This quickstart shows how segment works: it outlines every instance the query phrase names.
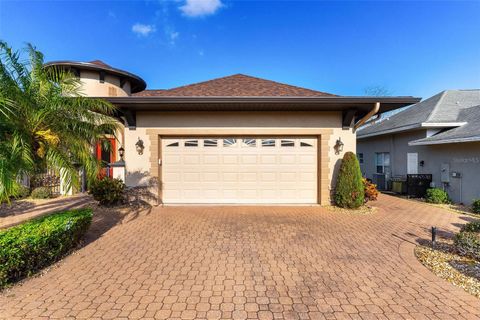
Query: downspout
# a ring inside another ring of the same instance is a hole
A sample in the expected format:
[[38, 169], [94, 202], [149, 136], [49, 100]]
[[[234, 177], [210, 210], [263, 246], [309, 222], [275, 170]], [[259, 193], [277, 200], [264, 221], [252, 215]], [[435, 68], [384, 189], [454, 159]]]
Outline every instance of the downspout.
[[376, 114], [377, 114], [380, 108], [380, 102], [376, 102], [373, 108], [362, 118], [354, 125], [353, 132], [354, 132], [361, 126], [366, 122], [372, 117]]

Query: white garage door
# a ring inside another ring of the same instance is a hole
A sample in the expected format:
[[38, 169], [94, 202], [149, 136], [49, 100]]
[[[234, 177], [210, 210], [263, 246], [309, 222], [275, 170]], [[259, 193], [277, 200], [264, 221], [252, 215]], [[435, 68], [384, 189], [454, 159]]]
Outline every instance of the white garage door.
[[164, 203], [273, 203], [317, 203], [317, 138], [266, 137], [260, 138], [233, 138], [210, 138], [162, 139], [162, 195]]

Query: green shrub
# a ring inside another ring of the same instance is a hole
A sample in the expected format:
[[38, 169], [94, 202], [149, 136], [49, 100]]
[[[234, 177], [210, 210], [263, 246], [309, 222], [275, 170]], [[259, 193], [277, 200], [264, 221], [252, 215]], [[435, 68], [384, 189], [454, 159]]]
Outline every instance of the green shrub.
[[346, 152], [343, 158], [337, 179], [336, 190], [334, 198], [337, 205], [343, 208], [357, 208], [364, 204], [364, 186], [362, 180], [362, 176], [359, 163], [354, 153], [350, 152]]
[[477, 214], [480, 214], [480, 199], [477, 199], [473, 201], [472, 206], [472, 211]]
[[30, 188], [27, 187], [22, 185], [19, 189], [17, 194], [15, 198], [18, 199], [22, 199], [27, 198], [30, 194]]
[[473, 221], [466, 224], [461, 228], [461, 232], [480, 232], [480, 220], [475, 220], [477, 221]]
[[17, 226], [12, 227], [8, 229], [0, 231], [0, 289], [10, 283], [30, 275], [44, 267], [49, 265], [59, 259], [76, 245], [87, 230], [92, 220], [92, 209], [80, 209], [78, 210], [65, 211], [29, 221]]
[[33, 190], [31, 193], [31, 197], [35, 199], [47, 199], [52, 197], [52, 193], [49, 187], [38, 187], [34, 189]]
[[426, 202], [430, 203], [439, 204], [444, 204], [451, 203], [451, 202], [447, 193], [441, 189], [437, 188], [429, 188], [431, 189], [427, 189], [426, 196], [425, 195]]
[[90, 187], [89, 193], [93, 195], [94, 199], [98, 201], [102, 205], [113, 205], [123, 201], [125, 197], [125, 185], [122, 180], [118, 179], [103, 178], [94, 182]]
[[480, 260], [480, 234], [477, 232], [461, 232], [456, 234], [454, 240], [455, 246], [457, 250], [460, 254], [465, 255], [474, 259]]

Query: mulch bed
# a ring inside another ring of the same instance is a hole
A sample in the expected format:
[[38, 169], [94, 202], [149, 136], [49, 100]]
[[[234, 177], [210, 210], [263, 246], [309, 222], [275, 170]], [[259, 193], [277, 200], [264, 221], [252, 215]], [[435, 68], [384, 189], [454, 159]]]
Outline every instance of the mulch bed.
[[451, 240], [443, 240], [437, 243], [434, 249], [431, 246], [431, 242], [425, 242], [415, 248], [415, 254], [419, 261], [429, 269], [436, 275], [463, 289], [476, 297], [480, 298], [480, 261], [475, 260], [458, 254]]
[[364, 205], [357, 209], [351, 209], [343, 208], [335, 206], [331, 205], [333, 206], [325, 206], [324, 208], [332, 212], [337, 213], [345, 214], [358, 215], [364, 215], [371, 214], [375, 212], [376, 212], [376, 208], [369, 205]]

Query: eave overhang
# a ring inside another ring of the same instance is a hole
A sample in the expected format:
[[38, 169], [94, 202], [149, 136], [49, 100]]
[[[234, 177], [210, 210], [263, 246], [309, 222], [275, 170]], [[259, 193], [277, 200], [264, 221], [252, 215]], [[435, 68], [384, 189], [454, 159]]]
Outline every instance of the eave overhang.
[[433, 145], [459, 143], [480, 142], [480, 136], [471, 136], [473, 137], [455, 138], [446, 139], [432, 140], [427, 139], [429, 138], [412, 141], [407, 144], [410, 146]]
[[344, 125], [353, 123], [353, 118], [357, 119], [367, 114], [376, 102], [380, 103], [380, 113], [386, 112], [400, 108], [419, 102], [421, 98], [411, 97], [347, 97], [343, 96], [327, 97], [215, 97], [208, 96], [194, 97], [172, 97], [168, 96], [154, 97], [140, 97], [131, 96], [127, 97], [102, 97], [118, 107], [124, 113], [134, 114], [139, 111], [175, 111], [179, 112], [190, 111], [246, 111], [250, 112], [261, 111], [288, 111], [292, 112], [307, 111], [342, 111], [344, 119], [343, 118]]
[[421, 122], [423, 123], [418, 123], [410, 125], [402, 126], [397, 127], [392, 129], [369, 133], [370, 134], [357, 134], [357, 139], [363, 139], [387, 134], [400, 133], [404, 132], [417, 130], [422, 129], [429, 129], [433, 128], [435, 129], [454, 128], [459, 127], [466, 124], [466, 122], [453, 122], [437, 123]]
[[116, 76], [123, 80], [127, 79], [131, 84], [131, 92], [136, 93], [145, 90], [146, 86], [146, 82], [140, 77], [136, 75], [126, 71], [108, 66], [104, 66], [95, 64], [88, 62], [66, 61], [52, 61], [45, 64], [44, 65], [46, 68], [54, 66], [66, 68], [76, 68], [82, 70], [87, 70], [102, 71]]

